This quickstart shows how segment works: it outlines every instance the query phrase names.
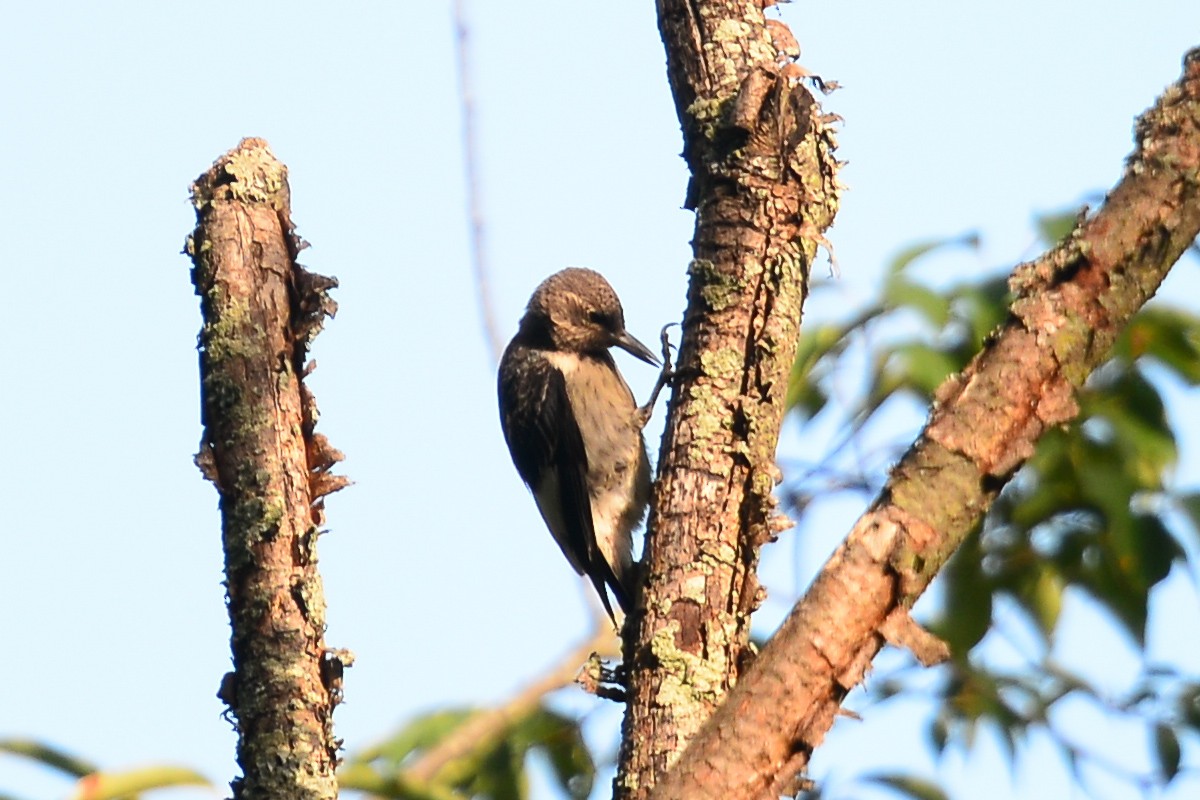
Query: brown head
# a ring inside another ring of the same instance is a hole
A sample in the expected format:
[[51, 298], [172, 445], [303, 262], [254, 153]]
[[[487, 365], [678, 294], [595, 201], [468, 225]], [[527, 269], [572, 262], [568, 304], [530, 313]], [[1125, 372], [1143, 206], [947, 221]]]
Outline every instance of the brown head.
[[649, 363], [657, 365], [658, 360], [648, 348], [625, 330], [622, 306], [614, 290], [603, 276], [592, 270], [581, 268], [567, 268], [548, 277], [534, 290], [521, 323], [521, 331], [534, 338], [547, 339], [552, 349], [566, 352], [599, 353], [614, 345]]

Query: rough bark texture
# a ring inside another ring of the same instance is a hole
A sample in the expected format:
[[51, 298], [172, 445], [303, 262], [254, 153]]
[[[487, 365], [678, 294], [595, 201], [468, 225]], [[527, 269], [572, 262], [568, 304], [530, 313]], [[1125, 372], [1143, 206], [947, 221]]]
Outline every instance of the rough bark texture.
[[346, 482], [327, 473], [339, 456], [313, 429], [317, 409], [302, 383], [308, 342], [335, 307], [324, 292], [336, 282], [304, 271], [294, 262], [301, 245], [291, 225], [286, 170], [262, 140], [247, 139], [197, 179], [192, 188], [198, 223], [187, 244], [204, 321], [200, 336], [200, 363], [205, 437], [197, 462], [220, 492], [234, 671], [226, 676], [219, 693], [235, 716], [239, 735], [238, 760], [245, 776], [232, 783], [235, 798], [330, 798], [338, 795], [334, 772], [338, 744], [332, 733], [332, 712], [340, 694], [340, 671], [347, 658], [327, 652], [324, 642], [325, 600], [316, 564], [316, 540], [323, 517], [321, 497]]
[[1137, 124], [1138, 147], [1101, 210], [1046, 256], [1016, 268], [1010, 280], [1016, 296], [1009, 319], [965, 370], [942, 385], [924, 433], [893, 471], [886, 487], [749, 670], [654, 792], [654, 797], [693, 800], [775, 797], [806, 762], [829, 728], [842, 698], [860, 681], [884, 642], [888, 621], [904, 615], [995, 498], [1000, 488], [1033, 451], [1035, 441], [1047, 428], [1064, 423], [1077, 413], [1073, 391], [1106, 356], [1118, 332], [1155, 291], [1168, 270], [1200, 232], [1200, 49], [1185, 57], [1184, 75]]
[[747, 644], [750, 614], [762, 600], [755, 574], [760, 546], [773, 537], [774, 456], [810, 268], [837, 207], [833, 138], [811, 93], [799, 81], [788, 54], [777, 49], [781, 24], [768, 25], [757, 3], [663, 0], [659, 4], [660, 27], [668, 55], [668, 71], [684, 136], [684, 153], [693, 174], [686, 202], [697, 213], [687, 308], [669, 419], [660, 454], [661, 468], [648, 527], [642, 612], [632, 615], [626, 633], [625, 663], [629, 668], [629, 698], [616, 791], [619, 797], [646, 797], [658, 778], [736, 682]]

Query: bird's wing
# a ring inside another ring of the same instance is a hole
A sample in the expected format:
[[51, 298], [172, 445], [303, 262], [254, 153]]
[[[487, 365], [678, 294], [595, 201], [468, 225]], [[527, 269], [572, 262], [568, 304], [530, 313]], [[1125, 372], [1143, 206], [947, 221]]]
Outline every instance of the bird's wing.
[[589, 577], [611, 618], [613, 614], [605, 588], [606, 583], [612, 586], [622, 607], [627, 607], [622, 585], [597, 545], [587, 481], [588, 462], [584, 442], [571, 405], [562, 371], [544, 358], [528, 352], [521, 369], [501, 369], [499, 391], [505, 436], [516, 468], [533, 493], [544, 520], [567, 559], [578, 573]]

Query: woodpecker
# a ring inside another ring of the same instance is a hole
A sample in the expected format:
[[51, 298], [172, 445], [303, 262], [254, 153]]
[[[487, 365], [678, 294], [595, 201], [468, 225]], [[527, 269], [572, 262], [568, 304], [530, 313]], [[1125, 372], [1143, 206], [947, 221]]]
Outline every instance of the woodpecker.
[[642, 433], [651, 405], [639, 410], [608, 349], [615, 345], [653, 366], [660, 363], [652, 351], [625, 330], [622, 305], [608, 281], [596, 271], [572, 267], [551, 275], [534, 290], [516, 334], [504, 352], [497, 375], [501, 425], [515, 467], [531, 491], [547, 527], [576, 572], [589, 578], [610, 618], [617, 623], [605, 586], [626, 614], [631, 608], [636, 579], [632, 555], [632, 530], [642, 521], [650, 496], [650, 469]]

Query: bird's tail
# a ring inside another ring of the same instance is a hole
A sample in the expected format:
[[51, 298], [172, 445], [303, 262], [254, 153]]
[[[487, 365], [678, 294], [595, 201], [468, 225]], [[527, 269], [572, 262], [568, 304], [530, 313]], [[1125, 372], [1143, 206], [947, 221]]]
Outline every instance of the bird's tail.
[[601, 562], [599, 570], [589, 571], [595, 588], [607, 613], [616, 625], [616, 620], [606, 587], [612, 594], [623, 613], [627, 615], [634, 609], [634, 591], [637, 584], [638, 566], [630, 560], [627, 564], [618, 564], [616, 569], [601, 555], [597, 560]]

